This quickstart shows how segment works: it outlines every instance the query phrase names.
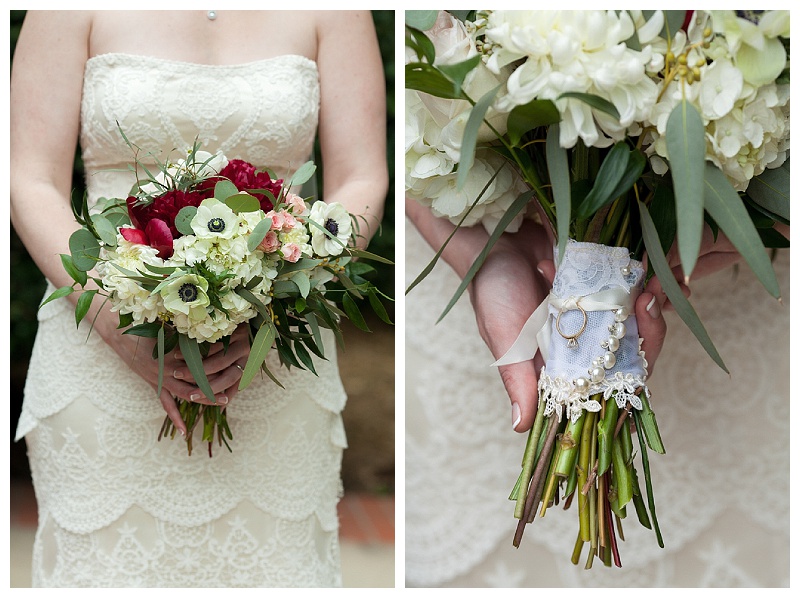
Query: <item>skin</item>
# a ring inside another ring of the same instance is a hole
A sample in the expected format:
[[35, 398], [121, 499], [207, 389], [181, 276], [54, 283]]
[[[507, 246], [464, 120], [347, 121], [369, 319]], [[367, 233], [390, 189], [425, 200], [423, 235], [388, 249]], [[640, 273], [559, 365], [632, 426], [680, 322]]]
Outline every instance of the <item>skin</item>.
[[[43, 274], [57, 287], [73, 284], [60, 263], [59, 253], [68, 253], [68, 238], [76, 228], [69, 204], [74, 150], [78, 137], [84, 63], [91, 57], [113, 51], [202, 64], [242, 64], [285, 54], [299, 54], [316, 61], [320, 75], [319, 137], [324, 164], [325, 201], [342, 203], [351, 213], [362, 216], [360, 247], [365, 247], [381, 221], [388, 180], [385, 158], [385, 82], [374, 29], [369, 11], [219, 11], [215, 22], [199, 11], [28, 11], [17, 45], [12, 69], [10, 102], [11, 216], [13, 226]], [[235, 395], [249, 351], [246, 328], [240, 328], [233, 336], [228, 351], [223, 353], [220, 342], [212, 347], [203, 365], [219, 404], [228, 404]], [[152, 341], [118, 333], [118, 316], [105, 309], [98, 314], [94, 330], [137, 374], [157, 389], [158, 365], [151, 357]], [[185, 434], [175, 398], [211, 404], [197, 388], [178, 350], [165, 358], [166, 377], [160, 401], [176, 427]], [[43, 235], [41, 214], [47, 214], [47, 234]]]
[[[502, 356], [513, 343], [528, 317], [549, 294], [555, 273], [552, 252], [552, 236], [548, 230], [531, 220], [526, 220], [518, 233], [502, 235], [491, 251], [484, 264], [469, 286], [469, 293], [480, 334], [496, 359]], [[538, 352], [534, 360], [497, 367], [512, 405], [512, 423], [514, 430], [521, 433], [529, 430], [535, 417], [537, 401], [538, 375], [544, 363]], [[668, 330], [662, 311], [671, 308], [659, 281], [653, 277], [635, 303], [635, 313], [651, 375]], [[441, 256], [462, 279], [488, 241], [488, 235], [481, 226], [459, 229]], [[739, 261], [740, 255], [722, 234], [715, 242], [710, 230], [706, 227], [699, 257], [691, 279], [696, 280]], [[447, 219], [435, 217], [428, 208], [411, 199], [406, 199], [406, 215], [431, 246], [437, 251], [455, 228]], [[671, 250], [667, 256], [676, 279], [683, 282], [684, 277], [676, 250]], [[680, 281], [684, 294], [689, 297], [689, 288]], [[779, 227], [780, 232], [788, 237], [788, 227]]]

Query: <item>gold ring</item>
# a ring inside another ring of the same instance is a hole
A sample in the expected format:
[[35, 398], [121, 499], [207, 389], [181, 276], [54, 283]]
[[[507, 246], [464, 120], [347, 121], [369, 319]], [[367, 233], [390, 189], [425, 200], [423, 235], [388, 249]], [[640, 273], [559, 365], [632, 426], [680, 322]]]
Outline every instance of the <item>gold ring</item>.
[[557, 331], [562, 337], [568, 341], [566, 346], [573, 348], [578, 347], [577, 339], [585, 330], [588, 320], [586, 312], [580, 305], [576, 305], [576, 308], [583, 314], [583, 322], [579, 331], [572, 335], [565, 335], [560, 329], [560, 318], [565, 311], [572, 311], [570, 310], [561, 310], [558, 314], [555, 326]]

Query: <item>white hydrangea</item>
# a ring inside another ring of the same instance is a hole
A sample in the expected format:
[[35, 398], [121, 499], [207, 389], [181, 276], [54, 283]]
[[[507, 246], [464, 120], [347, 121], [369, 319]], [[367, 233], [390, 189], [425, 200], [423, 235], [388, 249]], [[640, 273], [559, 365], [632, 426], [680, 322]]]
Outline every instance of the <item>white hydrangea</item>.
[[101, 261], [97, 265], [96, 269], [103, 282], [103, 286], [110, 295], [111, 310], [123, 314], [131, 314], [135, 324], [156, 321], [163, 310], [163, 301], [159, 295], [152, 295], [115, 265], [132, 272], [148, 272], [145, 263], [155, 266], [165, 266], [164, 261], [157, 256], [157, 250], [149, 246], [130, 242], [118, 235], [116, 248], [104, 248]]

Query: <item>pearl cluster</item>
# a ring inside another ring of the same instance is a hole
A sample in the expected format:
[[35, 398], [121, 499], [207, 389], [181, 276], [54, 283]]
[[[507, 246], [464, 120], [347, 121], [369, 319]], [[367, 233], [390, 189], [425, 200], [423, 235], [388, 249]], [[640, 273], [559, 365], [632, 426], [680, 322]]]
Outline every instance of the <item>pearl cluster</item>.
[[591, 366], [588, 370], [588, 377], [580, 377], [575, 380], [575, 384], [576, 390], [582, 393], [588, 393], [592, 385], [600, 384], [605, 379], [606, 371], [612, 369], [616, 363], [616, 357], [615, 352], [620, 348], [620, 340], [624, 338], [627, 332], [626, 327], [624, 323], [629, 314], [624, 308], [615, 310], [615, 322], [609, 328], [609, 337], [600, 343], [602, 348], [606, 349], [606, 352], [592, 361]]

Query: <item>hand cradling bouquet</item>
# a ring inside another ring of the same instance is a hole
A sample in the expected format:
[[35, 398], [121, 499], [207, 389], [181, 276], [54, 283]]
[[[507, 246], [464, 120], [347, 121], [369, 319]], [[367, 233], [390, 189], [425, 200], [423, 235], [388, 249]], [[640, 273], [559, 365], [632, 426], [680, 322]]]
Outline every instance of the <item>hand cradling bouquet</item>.
[[[306, 163], [286, 182], [241, 160], [228, 160], [224, 155], [205, 152], [195, 143], [180, 160], [164, 163], [156, 160], [157, 170], [136, 160], [136, 182], [128, 198], [102, 198], [91, 208], [84, 197], [81, 207], [72, 207], [80, 227], [70, 238], [70, 255], [62, 255], [62, 265], [76, 283], [56, 290], [45, 302], [83, 290], [76, 304], [76, 323], [83, 321], [95, 296], [104, 296], [118, 316], [123, 333], [156, 339], [152, 357], [159, 362], [159, 389], [161, 393], [165, 355], [178, 347], [198, 387], [212, 402], [216, 400], [201, 363], [211, 344], [221, 342], [224, 349], [238, 327], [248, 326], [251, 349], [238, 389], [246, 388], [260, 371], [280, 385], [279, 376], [264, 363], [269, 351], [276, 348], [282, 365], [315, 371], [312, 355], [325, 359], [321, 328], [329, 328], [341, 343], [340, 318], [347, 317], [357, 326], [368, 331], [355, 299], [367, 298], [378, 316], [389, 322], [377, 289], [362, 276], [373, 269], [363, 261], [352, 261], [353, 257], [388, 261], [356, 247], [360, 222], [340, 204], [316, 201], [311, 205], [290, 190], [304, 183], [315, 173], [314, 163]], [[194, 428], [199, 426], [211, 456], [213, 442], [227, 445], [232, 437], [224, 408], [180, 401], [179, 409], [188, 431], [186, 444], [191, 455]], [[166, 417], [159, 437], [176, 435], [173, 423]], [[98, 288], [86, 288], [91, 280]]]
[[[527, 524], [554, 504], [578, 504], [578, 531], [572, 561], [578, 564], [584, 544], [589, 544], [586, 568], [598, 557], [608, 566], [621, 566], [622, 523], [632, 507], [641, 525], [654, 529], [659, 545], [664, 546], [657, 520], [648, 451], [665, 453], [646, 385], [647, 365], [632, 308], [646, 281], [657, 276], [670, 302], [715, 362], [728, 370], [675, 278], [665, 253], [675, 246], [687, 284], [699, 256], [704, 225], [727, 237], [772, 296], [781, 297], [767, 249], [789, 246], [774, 225], [789, 223], [789, 13], [780, 11], [409, 11], [406, 21], [406, 193], [457, 226], [483, 225], [490, 239], [444, 311], [445, 315], [472, 280], [501, 234], [518, 232], [523, 218], [538, 218], [553, 232], [556, 274], [551, 294], [531, 316], [511, 348], [494, 365], [530, 360], [540, 350], [546, 364], [539, 376], [539, 405], [523, 457], [522, 471], [511, 494], [518, 523], [513, 543], [518, 547]], [[415, 287], [433, 267], [432, 263], [408, 289]]]

